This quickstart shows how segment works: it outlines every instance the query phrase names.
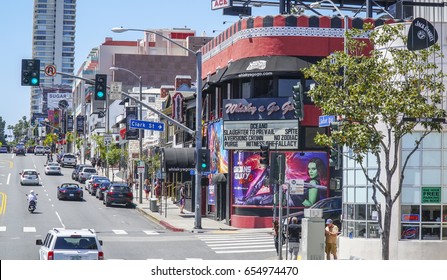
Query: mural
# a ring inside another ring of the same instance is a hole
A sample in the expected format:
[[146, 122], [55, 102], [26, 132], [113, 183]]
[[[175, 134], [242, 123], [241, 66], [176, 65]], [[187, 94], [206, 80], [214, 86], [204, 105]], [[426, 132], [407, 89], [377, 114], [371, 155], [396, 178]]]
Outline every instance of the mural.
[[[300, 179], [304, 181], [304, 195], [292, 195], [288, 198], [285, 197], [289, 206], [294, 207], [308, 207], [320, 200], [327, 197], [329, 180], [328, 176], [329, 168], [327, 153], [323, 152], [283, 152], [286, 159], [285, 182], [295, 179]], [[260, 157], [259, 153], [251, 152], [236, 152], [234, 155], [233, 178], [233, 205], [251, 205], [268, 206], [273, 205], [274, 191], [274, 186], [269, 184], [268, 179], [268, 169], [260, 164]], [[282, 189], [285, 190], [286, 186], [282, 184]]]

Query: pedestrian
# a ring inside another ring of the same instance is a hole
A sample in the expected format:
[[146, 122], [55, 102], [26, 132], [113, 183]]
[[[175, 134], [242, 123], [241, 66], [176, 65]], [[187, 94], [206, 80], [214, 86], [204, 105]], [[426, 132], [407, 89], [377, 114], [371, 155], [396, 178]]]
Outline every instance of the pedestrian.
[[149, 180], [147, 179], [145, 179], [143, 189], [145, 193], [145, 197], [147, 201], [149, 197], [150, 187]]
[[130, 188], [132, 189], [133, 187], [133, 177], [132, 173], [129, 173], [129, 175], [127, 179], [127, 183]]
[[333, 260], [337, 260], [337, 244], [338, 228], [335, 224], [334, 226], [332, 219], [327, 219], [326, 224], [325, 232], [326, 240], [325, 245], [326, 245], [325, 249], [326, 255], [326, 259], [329, 260], [331, 259], [331, 253], [335, 259]]
[[96, 163], [96, 166], [99, 172], [99, 169], [101, 169], [101, 173], [103, 171], [102, 168], [102, 159], [100, 158], [99, 157]]
[[180, 188], [180, 213], [183, 214], [184, 214], [184, 213], [183, 209], [184, 210], [186, 195], [186, 191], [184, 185], [182, 184]]
[[297, 260], [299, 249], [301, 234], [301, 225], [298, 224], [298, 219], [297, 217], [293, 217], [288, 227], [288, 236], [289, 244], [288, 242], [290, 258], [292, 260]]

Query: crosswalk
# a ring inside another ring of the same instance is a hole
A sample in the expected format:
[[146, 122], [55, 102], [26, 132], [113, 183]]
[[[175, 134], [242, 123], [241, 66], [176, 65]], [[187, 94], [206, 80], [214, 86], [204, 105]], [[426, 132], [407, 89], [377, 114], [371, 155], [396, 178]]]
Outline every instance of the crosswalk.
[[272, 235], [265, 232], [259, 233], [241, 233], [219, 234], [211, 234], [197, 235], [197, 238], [204, 242], [205, 244], [217, 254], [230, 254], [245, 253], [268, 252], [276, 252], [275, 248]]
[[[162, 233], [163, 233], [163, 231], [155, 230], [135, 230], [129, 231], [118, 229], [114, 229], [110, 230], [98, 230], [96, 231], [98, 234], [102, 234], [123, 235], [136, 234], [151, 235], [158, 235]], [[34, 233], [38, 232], [36, 227], [28, 226], [24, 226], [21, 231], [24, 233]], [[0, 233], [9, 231], [7, 230], [9, 229], [5, 226], [0, 226]]]

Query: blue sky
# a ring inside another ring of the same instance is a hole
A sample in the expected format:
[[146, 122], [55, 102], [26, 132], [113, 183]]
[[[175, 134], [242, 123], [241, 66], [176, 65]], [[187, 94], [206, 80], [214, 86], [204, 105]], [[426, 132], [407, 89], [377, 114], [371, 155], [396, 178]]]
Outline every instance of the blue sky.
[[[143, 37], [139, 32], [130, 32], [119, 34], [111, 32], [111, 28], [123, 26], [129, 28], [163, 28], [186, 27], [193, 29], [199, 35], [206, 31], [206, 36], [216, 36], [232, 23], [223, 25], [223, 21], [237, 21], [238, 17], [222, 15], [222, 10], [211, 10], [210, 0], [83, 0], [77, 0], [77, 12], [75, 57], [76, 71], [93, 47], [99, 46], [104, 41], [105, 37], [111, 37], [117, 40], [135, 40]], [[14, 125], [25, 115], [29, 120], [30, 106], [30, 88], [20, 86], [21, 73], [21, 59], [32, 57], [33, 0], [19, 0], [17, 1], [10, 1], [3, 5], [3, 10], [0, 20], [1, 25], [0, 32], [1, 43], [0, 48], [0, 59], [1, 63], [0, 74], [2, 88], [0, 106], [0, 116], [5, 120], [7, 125]], [[269, 15], [278, 14], [279, 7], [253, 8], [253, 15]], [[212, 30], [218, 30], [214, 34]]]

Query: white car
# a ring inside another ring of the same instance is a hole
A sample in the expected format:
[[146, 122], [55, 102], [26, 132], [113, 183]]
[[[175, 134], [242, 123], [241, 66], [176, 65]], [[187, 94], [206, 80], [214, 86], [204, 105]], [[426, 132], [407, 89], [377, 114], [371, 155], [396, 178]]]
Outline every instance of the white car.
[[19, 173], [20, 175], [20, 184], [23, 185], [39, 185], [40, 183], [39, 173], [34, 169], [24, 169]]
[[76, 229], [54, 228], [49, 230], [45, 238], [45, 240], [37, 239], [35, 244], [41, 246], [39, 250], [39, 260], [104, 260], [104, 253], [102, 249], [102, 241], [97, 238], [96, 232], [92, 229]]
[[63, 155], [61, 159], [61, 166], [63, 167], [70, 166], [75, 167], [77, 163], [77, 160], [75, 155], [73, 154], [67, 153]]
[[83, 183], [93, 175], [98, 175], [98, 173], [96, 169], [95, 168], [86, 166], [87, 167], [83, 167], [81, 171], [79, 172], [78, 179], [79, 182]]
[[53, 174], [58, 175], [62, 175], [61, 168], [60, 164], [56, 162], [49, 162], [49, 163], [45, 165], [45, 173], [46, 175]]
[[43, 146], [36, 146], [34, 150], [34, 155], [39, 155], [37, 154], [45, 155], [45, 150]]

